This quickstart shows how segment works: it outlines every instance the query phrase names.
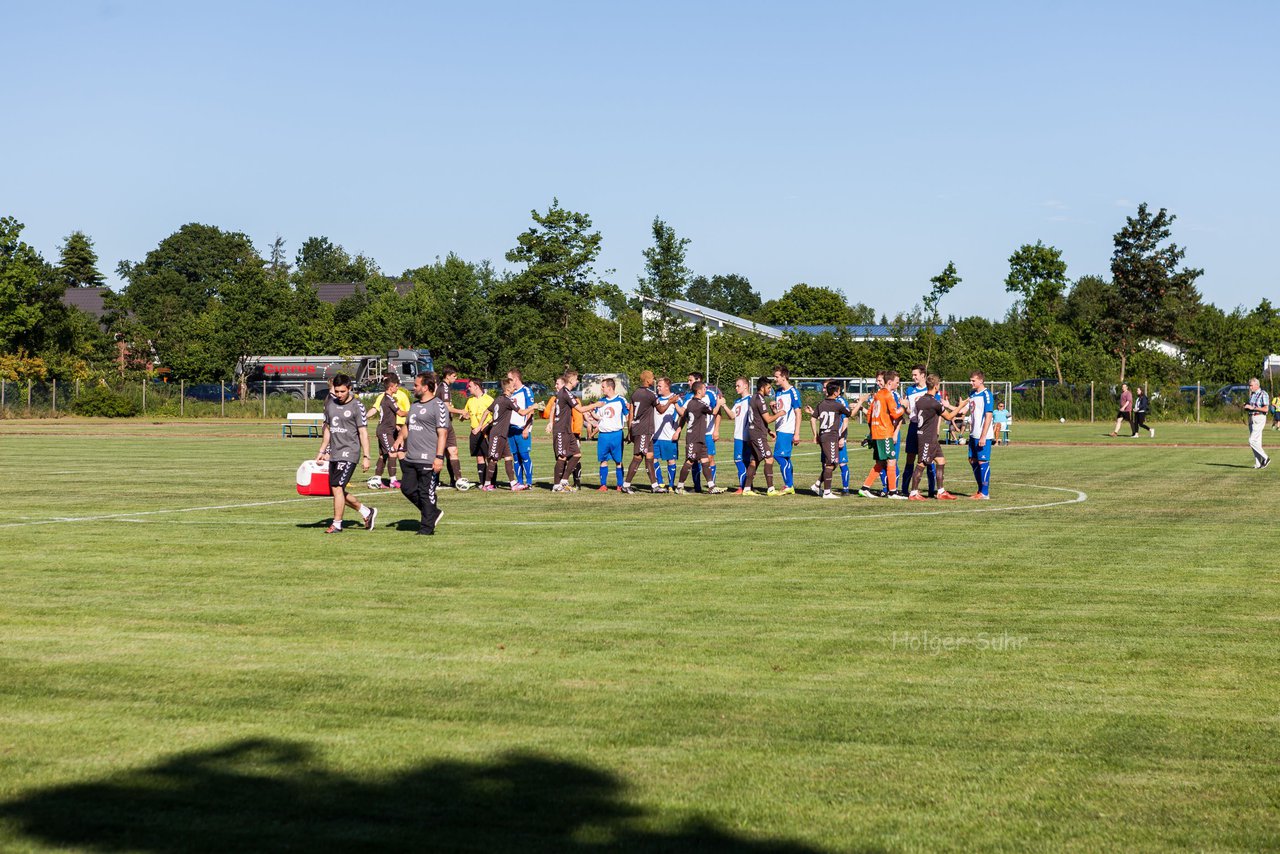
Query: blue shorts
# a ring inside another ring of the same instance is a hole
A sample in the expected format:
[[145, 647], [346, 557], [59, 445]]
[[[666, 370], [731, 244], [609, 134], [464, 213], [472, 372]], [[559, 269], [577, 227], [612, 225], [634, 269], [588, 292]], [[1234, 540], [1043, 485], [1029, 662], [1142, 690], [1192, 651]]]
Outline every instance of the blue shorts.
[[980, 441], [971, 437], [968, 441], [968, 450], [970, 459], [980, 462], [987, 462], [990, 460], [992, 447], [993, 443], [992, 440]]
[[654, 454], [656, 459], [667, 461], [676, 460], [679, 454], [676, 441], [666, 440], [654, 440]]
[[527, 438], [523, 436], [523, 427], [516, 427], [512, 426], [509, 430], [508, 439], [508, 445], [513, 455], [519, 458], [528, 458], [530, 455], [531, 443], [531, 437]]
[[900, 456], [901, 442], [901, 435], [899, 432], [895, 432], [893, 439], [893, 454], [895, 459]]
[[716, 453], [716, 446], [715, 441], [712, 437], [712, 434], [708, 433], [705, 437], [705, 445], [707, 449], [707, 454], [713, 457]]
[[792, 453], [793, 443], [793, 434], [789, 433], [777, 433], [773, 453], [774, 457], [790, 457]]
[[907, 431], [906, 444], [906, 453], [909, 455], [917, 455], [919, 451], [918, 434], [918, 429], [913, 422]]
[[619, 431], [600, 433], [597, 438], [597, 453], [598, 461], [603, 462], [607, 460], [611, 460], [617, 463], [622, 463], [623, 445], [623, 432]]

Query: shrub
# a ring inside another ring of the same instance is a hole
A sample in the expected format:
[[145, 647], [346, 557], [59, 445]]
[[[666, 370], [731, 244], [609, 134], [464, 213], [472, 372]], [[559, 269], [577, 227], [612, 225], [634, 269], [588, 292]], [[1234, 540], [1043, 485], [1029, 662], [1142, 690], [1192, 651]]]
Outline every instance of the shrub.
[[140, 407], [135, 401], [105, 386], [95, 386], [83, 392], [74, 402], [74, 410], [78, 415], [94, 417], [131, 417], [140, 414]]

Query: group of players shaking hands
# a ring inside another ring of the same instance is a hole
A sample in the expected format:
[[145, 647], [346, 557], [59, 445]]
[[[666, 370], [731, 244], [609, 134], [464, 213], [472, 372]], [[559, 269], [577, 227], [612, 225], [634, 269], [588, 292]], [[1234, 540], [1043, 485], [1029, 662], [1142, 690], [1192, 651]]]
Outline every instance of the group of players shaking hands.
[[[616, 466], [616, 487], [621, 493], [634, 493], [633, 479], [644, 465], [652, 492], [683, 495], [691, 472], [695, 489], [714, 495], [728, 491], [716, 485], [716, 444], [722, 417], [732, 419], [737, 482], [732, 494], [756, 497], [755, 474], [763, 467], [767, 496], [795, 495], [793, 450], [801, 441], [802, 415], [809, 415], [812, 436], [821, 451], [822, 469], [811, 491], [826, 500], [849, 494], [848, 437], [850, 422], [864, 413], [870, 434], [859, 443], [872, 449], [873, 464], [857, 494], [864, 497], [916, 500], [957, 498], [944, 488], [945, 460], [938, 434], [941, 422], [963, 417], [971, 426], [968, 454], [977, 487], [972, 499], [989, 498], [989, 464], [994, 435], [992, 396], [980, 371], [971, 375], [972, 394], [953, 404], [947, 401], [939, 379], [919, 364], [911, 370], [912, 384], [904, 389], [896, 371], [878, 372], [875, 391], [848, 401], [841, 381], [825, 382], [823, 399], [816, 407], [804, 405], [785, 365], [777, 365], [771, 379], [736, 378], [737, 400], [730, 406], [696, 373], [691, 374], [688, 393], [673, 395], [670, 381], [645, 370], [629, 398], [618, 397], [614, 380], [604, 379], [601, 399], [585, 404], [577, 390], [578, 374], [570, 369], [557, 379], [555, 395], [545, 408], [556, 458], [552, 492], [576, 492], [582, 457], [579, 435], [583, 418], [598, 428], [599, 491], [607, 491], [608, 467]], [[513, 490], [524, 487], [513, 469], [510, 437], [537, 407], [519, 395], [519, 377], [509, 375], [502, 383], [502, 391], [482, 416], [472, 420], [472, 446], [485, 490], [495, 489], [498, 465], [503, 462]], [[899, 478], [900, 427], [907, 422], [905, 465]], [[625, 442], [634, 450], [625, 476], [622, 469]], [[842, 492], [831, 489], [836, 469], [841, 472]], [[927, 475], [927, 491], [922, 495], [919, 482]], [[783, 483], [774, 486], [775, 464]], [[683, 461], [677, 478], [676, 458]]]

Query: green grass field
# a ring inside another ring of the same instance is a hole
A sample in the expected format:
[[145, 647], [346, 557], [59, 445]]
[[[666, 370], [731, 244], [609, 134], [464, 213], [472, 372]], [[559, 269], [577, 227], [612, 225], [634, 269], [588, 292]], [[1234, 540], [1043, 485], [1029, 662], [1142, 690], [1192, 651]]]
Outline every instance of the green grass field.
[[[181, 851], [284, 850], [664, 851], [1273, 850], [1280, 848], [1280, 535], [1280, 467], [1254, 472], [1243, 426], [1158, 426], [1159, 440], [1106, 439], [1103, 425], [1018, 425], [1017, 444], [995, 450], [990, 504], [690, 496], [441, 493], [447, 517], [435, 539], [412, 536], [416, 514], [397, 492], [368, 496], [381, 511], [379, 530], [324, 537], [328, 500], [296, 497], [292, 473], [316, 442], [279, 439], [276, 423], [0, 421], [0, 469], [7, 499], [0, 544], [0, 850]], [[957, 448], [947, 474], [953, 491], [969, 493], [973, 482]], [[811, 443], [799, 448], [797, 485], [812, 483], [818, 461]], [[550, 476], [546, 439], [538, 442], [537, 476]], [[586, 479], [595, 481], [594, 444], [586, 443]], [[858, 452], [853, 469], [860, 480], [870, 455]]]

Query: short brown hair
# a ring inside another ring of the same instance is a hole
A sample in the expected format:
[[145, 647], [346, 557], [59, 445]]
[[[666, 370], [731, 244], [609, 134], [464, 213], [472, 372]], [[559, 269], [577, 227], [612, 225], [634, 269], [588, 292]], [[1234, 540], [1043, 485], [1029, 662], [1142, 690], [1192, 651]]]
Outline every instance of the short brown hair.
[[970, 378], [976, 378], [980, 380], [985, 380], [985, 374], [980, 370], [975, 370], [970, 373]]
[[773, 367], [772, 373], [781, 374], [785, 378], [789, 378], [789, 370], [786, 365], [778, 364]]

